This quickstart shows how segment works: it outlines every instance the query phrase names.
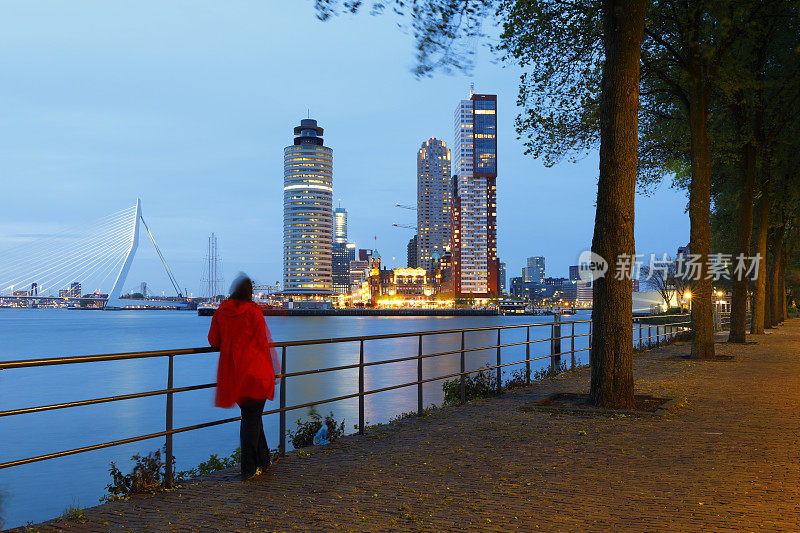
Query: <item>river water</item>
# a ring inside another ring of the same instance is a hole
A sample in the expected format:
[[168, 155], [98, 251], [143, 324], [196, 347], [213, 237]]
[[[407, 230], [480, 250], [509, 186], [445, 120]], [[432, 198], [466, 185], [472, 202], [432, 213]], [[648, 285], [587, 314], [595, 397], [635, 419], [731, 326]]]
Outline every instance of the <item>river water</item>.
[[[0, 360], [198, 347], [207, 345], [206, 336], [211, 319], [185, 311], [105, 311], [0, 309]], [[72, 506], [87, 507], [96, 505], [110, 479], [107, 471], [112, 460], [125, 472], [131, 469], [130, 457], [136, 453], [147, 453], [164, 446], [161, 438], [0, 470], [0, 526], [11, 527], [56, 517]], [[39, 455], [164, 430], [164, 395], [32, 414], [0, 418], [0, 462]], [[167, 358], [157, 358], [19, 369], [0, 371], [0, 411], [4, 410], [160, 389], [166, 387]], [[552, 322], [552, 317], [268, 317], [267, 322], [275, 341], [280, 341]], [[177, 470], [192, 468], [213, 453], [228, 455], [238, 446], [238, 424], [234, 423], [175, 435], [174, 448]], [[358, 392], [358, 369], [289, 378], [286, 384], [287, 406]], [[287, 349], [287, 366], [289, 372], [358, 363], [358, 343], [340, 343]], [[213, 388], [176, 394], [174, 404], [175, 428], [238, 415], [238, 410], [225, 410], [213, 407]], [[382, 423], [401, 413], [417, 409], [417, 387], [411, 386], [365, 397], [366, 423]], [[175, 387], [214, 382], [218, 354], [201, 354], [175, 357]], [[417, 380], [417, 364], [414, 360], [365, 368], [365, 389], [369, 390]], [[365, 361], [374, 361], [417, 354], [417, 338], [368, 341], [365, 345]], [[358, 420], [358, 402], [355, 398], [317, 407], [320, 413], [333, 412], [350, 433]], [[423, 378], [459, 372], [459, 354], [424, 359]], [[453, 350], [460, 347], [459, 333], [424, 337], [424, 354]], [[496, 331], [467, 333], [466, 348], [486, 346], [496, 343]], [[467, 368], [478, 368], [496, 359], [495, 349], [467, 353]], [[442, 380], [424, 384], [424, 405], [442, 404]], [[270, 448], [278, 446], [278, 416], [265, 416], [265, 427]], [[502, 348], [503, 363], [525, 359], [525, 346]], [[502, 343], [524, 342], [526, 329], [503, 330]], [[308, 408], [288, 412], [287, 429], [294, 429], [297, 418], [307, 416]], [[532, 356], [549, 355], [549, 341], [531, 344]], [[531, 328], [531, 340], [550, 337], [550, 325]], [[532, 369], [544, 368], [550, 360], [533, 361]], [[588, 324], [577, 324], [575, 334], [586, 334]], [[576, 339], [576, 350], [587, 346], [587, 337]], [[507, 377], [520, 365], [504, 368]], [[572, 326], [566, 326], [561, 335], [569, 335]], [[577, 355], [585, 363], [587, 351]], [[277, 399], [265, 408], [277, 408]], [[580, 313], [575, 320], [589, 319]]]

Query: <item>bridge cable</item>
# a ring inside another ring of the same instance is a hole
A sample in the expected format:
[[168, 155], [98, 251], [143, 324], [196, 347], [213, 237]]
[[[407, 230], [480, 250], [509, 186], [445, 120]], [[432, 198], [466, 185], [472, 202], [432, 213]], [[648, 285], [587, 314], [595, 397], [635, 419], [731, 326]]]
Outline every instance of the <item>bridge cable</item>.
[[143, 217], [140, 217], [141, 222], [143, 223], [146, 230], [154, 246], [157, 253], [168, 276], [176, 292], [179, 297], [183, 297], [183, 295], [179, 288], [176, 280], [170, 269], [167, 264], [152, 234]]

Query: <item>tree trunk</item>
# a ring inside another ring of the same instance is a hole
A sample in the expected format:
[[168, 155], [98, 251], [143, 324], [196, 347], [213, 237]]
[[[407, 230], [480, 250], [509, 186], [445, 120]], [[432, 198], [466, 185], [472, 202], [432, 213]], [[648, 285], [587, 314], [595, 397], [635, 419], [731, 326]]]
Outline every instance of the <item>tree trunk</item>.
[[774, 310], [773, 303], [773, 288], [772, 284], [773, 278], [773, 271], [775, 264], [772, 255], [772, 251], [774, 247], [775, 231], [773, 230], [768, 231], [767, 248], [767, 253], [766, 257], [767, 263], [767, 273], [765, 289], [765, 300], [764, 323], [764, 328], [768, 329], [772, 328], [772, 314]]
[[590, 403], [607, 408], [632, 408], [634, 397], [633, 370], [632, 285], [630, 278], [617, 279], [614, 270], [618, 257], [635, 255], [634, 234], [634, 206], [637, 171], [638, 123], [640, 71], [639, 66], [647, 0], [602, 0], [605, 60], [603, 67], [599, 115], [601, 139], [597, 204], [592, 251], [608, 261], [610, 268], [605, 277], [595, 280], [592, 318], [593, 332], [592, 343]]
[[781, 269], [779, 277], [780, 287], [780, 292], [779, 290], [781, 305], [781, 317], [780, 321], [783, 322], [788, 319], [788, 306], [786, 288], [786, 272], [787, 252], [786, 254], [787, 246], [785, 243], [782, 251], [784, 252], [781, 259]]
[[691, 176], [689, 207], [690, 223], [690, 252], [700, 263], [699, 276], [692, 280], [692, 323], [693, 331], [691, 357], [699, 359], [714, 359], [714, 330], [712, 292], [712, 282], [707, 277], [711, 235], [710, 224], [711, 169], [710, 150], [707, 128], [709, 94], [701, 67], [700, 52], [699, 48], [690, 54], [695, 59], [689, 69], [690, 101], [689, 105], [691, 140]]
[[758, 265], [757, 277], [754, 281], [752, 314], [751, 321], [751, 334], [764, 334], [764, 325], [766, 294], [767, 262], [767, 241], [768, 233], [769, 213], [771, 209], [771, 197], [769, 191], [769, 183], [765, 181], [758, 209], [758, 217], [756, 239], [756, 253], [760, 258]]
[[781, 294], [781, 277], [783, 258], [783, 249], [785, 230], [783, 227], [777, 229], [774, 236], [772, 277], [770, 281], [772, 310], [770, 314], [771, 326], [776, 326], [783, 321], [783, 306]]
[[[739, 221], [737, 239], [736, 255], [750, 256], [753, 215], [754, 191], [756, 168], [755, 147], [750, 141], [743, 147], [741, 173], [742, 190], [740, 198]], [[743, 272], [738, 277], [734, 274], [732, 293], [729, 343], [746, 343], [746, 321], [749, 279]]]

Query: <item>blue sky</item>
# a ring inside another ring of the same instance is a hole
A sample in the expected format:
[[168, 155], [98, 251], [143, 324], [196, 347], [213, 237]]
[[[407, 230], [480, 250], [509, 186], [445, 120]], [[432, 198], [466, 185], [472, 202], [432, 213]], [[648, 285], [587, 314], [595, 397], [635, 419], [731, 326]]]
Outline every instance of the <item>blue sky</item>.
[[[241, 1], [5, 1], [0, 19], [0, 176], [6, 201], [0, 215], [0, 252], [27, 234], [47, 233], [102, 217], [142, 200], [144, 215], [179, 282], [198, 295], [208, 234], [217, 233], [227, 282], [241, 269], [264, 283], [281, 279], [283, 147], [291, 143], [292, 130], [308, 110], [325, 130], [325, 142], [334, 149], [334, 199], [350, 211], [350, 238], [364, 248], [376, 248], [390, 265], [404, 266], [409, 231], [391, 227], [393, 222], [414, 224], [414, 213], [394, 208], [395, 203], [415, 204], [416, 151], [423, 140], [434, 136], [452, 144], [454, 107], [474, 82], [476, 92], [497, 93], [499, 112], [498, 240], [500, 258], [508, 264], [509, 277], [518, 274], [527, 255], [545, 255], [548, 275], [566, 275], [567, 268], [592, 241], [598, 157], [592, 153], [578, 164], [564, 163], [549, 169], [525, 154], [513, 128], [519, 69], [498, 64], [480, 45], [473, 73], [415, 79], [409, 71], [414, 64], [413, 40], [388, 17], [343, 16], [324, 23], [315, 20], [312, 1]], [[685, 193], [664, 185], [652, 196], [637, 199], [636, 240], [639, 253], [670, 253], [689, 240]], [[144, 279], [156, 292], [170, 287], [150, 243], [142, 241], [126, 284], [131, 289]]]

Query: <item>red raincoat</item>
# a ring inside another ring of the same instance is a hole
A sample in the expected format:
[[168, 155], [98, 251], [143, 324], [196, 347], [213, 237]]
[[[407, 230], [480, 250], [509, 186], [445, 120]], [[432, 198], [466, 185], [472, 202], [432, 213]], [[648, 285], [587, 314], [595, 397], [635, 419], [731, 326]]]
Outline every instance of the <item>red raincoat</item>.
[[228, 299], [222, 302], [212, 319], [208, 337], [209, 344], [220, 349], [217, 378], [215, 405], [226, 408], [231, 407], [240, 400], [247, 398], [273, 400], [276, 377], [280, 372], [280, 365], [260, 307], [253, 302]]

